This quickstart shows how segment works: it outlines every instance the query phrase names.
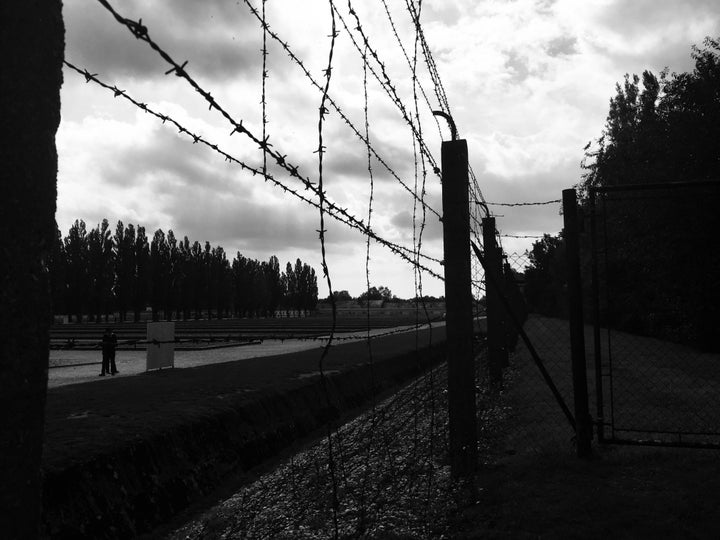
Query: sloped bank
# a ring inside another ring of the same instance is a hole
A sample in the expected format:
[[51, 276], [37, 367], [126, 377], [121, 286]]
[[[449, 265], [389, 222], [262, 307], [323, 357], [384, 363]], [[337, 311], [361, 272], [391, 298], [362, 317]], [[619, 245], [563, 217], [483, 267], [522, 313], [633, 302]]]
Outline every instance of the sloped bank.
[[318, 351], [158, 373], [61, 388], [49, 392], [44, 467], [44, 535], [53, 538], [128, 538], [151, 530], [215, 488], [229, 474], [254, 467], [327, 422], [367, 403], [374, 395], [390, 389], [444, 358], [444, 329], [433, 330], [432, 345], [415, 350], [415, 335], [395, 336], [374, 340], [372, 364], [365, 342], [334, 347], [325, 364], [328, 375], [325, 387], [317, 373]]

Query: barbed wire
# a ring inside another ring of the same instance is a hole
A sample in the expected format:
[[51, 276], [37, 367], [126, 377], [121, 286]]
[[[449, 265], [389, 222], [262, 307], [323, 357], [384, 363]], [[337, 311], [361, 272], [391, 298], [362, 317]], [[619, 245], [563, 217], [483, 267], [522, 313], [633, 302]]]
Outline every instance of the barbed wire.
[[[327, 262], [326, 252], [324, 207], [325, 199], [325, 193], [323, 189], [323, 160], [325, 152], [325, 147], [323, 143], [323, 129], [326, 115], [328, 111], [325, 105], [332, 77], [334, 48], [337, 36], [335, 15], [334, 14], [335, 8], [333, 0], [329, 0], [331, 23], [330, 43], [328, 55], [327, 66], [324, 71], [325, 77], [325, 83], [319, 108], [317, 134], [318, 132], [318, 145], [317, 149], [318, 161], [319, 222], [320, 226], [319, 235], [321, 257], [321, 265], [328, 289], [332, 316], [332, 322], [330, 334], [318, 361], [321, 382], [328, 408], [332, 407], [326, 375], [324, 369], [324, 362], [331, 348], [337, 324], [337, 307], [333, 292], [332, 281]], [[339, 505], [337, 477], [331, 422], [327, 422], [327, 436], [328, 464], [332, 488], [332, 511], [334, 538], [337, 540], [339, 533], [338, 513]], [[340, 447], [343, 443], [338, 439]]]
[[[370, 45], [358, 16], [349, 0], [348, 5], [350, 10], [350, 14], [355, 18], [356, 22], [355, 30], [359, 33], [371, 54], [379, 66], [384, 82], [370, 64], [368, 67], [370, 71], [387, 94], [399, 110], [405, 122], [410, 128], [416, 138], [421, 149], [432, 166], [435, 173], [440, 177], [440, 169], [437, 164], [425, 142], [420, 136], [416, 127], [409, 114], [405, 105], [397, 93], [395, 86], [387, 73], [385, 65], [380, 59], [377, 53]], [[356, 49], [362, 58], [363, 53], [362, 49], [357, 42], [344, 18], [336, 7], [336, 13]]]
[[410, 0], [406, 0], [406, 6], [410, 14], [412, 20], [419, 34], [423, 52], [429, 72], [433, 81], [437, 98], [443, 109], [448, 115], [452, 117], [452, 115], [447, 97], [435, 62], [430, 49], [425, 38], [420, 19], [419, 11], [417, 11]]
[[[91, 73], [86, 69], [81, 69], [65, 59], [64, 65], [83, 76], [88, 83], [92, 82], [113, 93], [114, 97], [121, 97], [131, 103], [142, 111], [158, 118], [163, 124], [169, 123], [175, 126], [180, 134], [184, 134], [192, 140], [194, 144], [201, 144], [219, 154], [228, 162], [234, 163], [254, 175], [263, 176], [263, 171], [248, 164], [226, 152], [218, 145], [193, 132], [168, 115], [156, 112], [145, 103], [140, 102], [132, 97], [125, 91], [101, 81], [96, 74]], [[337, 214], [335, 204], [330, 208], [326, 208], [326, 212], [336, 220], [358, 231], [384, 246], [411, 265], [415, 264], [413, 250], [382, 238], [360, 220], [351, 220], [341, 213]], [[278, 180], [268, 172], [264, 177], [283, 191], [318, 209], [318, 203]], [[422, 259], [442, 265], [442, 260], [421, 253]], [[423, 265], [423, 269], [438, 279], [444, 279], [439, 274]]]
[[[372, 400], [371, 407], [371, 421], [374, 423], [376, 419], [376, 408], [377, 402], [375, 392], [376, 381], [375, 383], [374, 360], [371, 335], [371, 322], [370, 297], [371, 282], [370, 279], [370, 239], [366, 236], [366, 255], [365, 266], [366, 288], [367, 293], [366, 312], [367, 332], [366, 339], [368, 354]], [[367, 71], [367, 65], [363, 61], [363, 103], [365, 138], [370, 143], [369, 107]], [[367, 150], [367, 165], [369, 184], [368, 207], [368, 214], [367, 214], [368, 226], [372, 223], [372, 218], [374, 195], [374, 177], [372, 165], [372, 154], [368, 145]], [[370, 456], [369, 445], [366, 460], [366, 466], [369, 462]]]
[[[330, 105], [351, 130], [370, 150], [375, 158], [400, 185], [409, 193], [413, 196], [413, 191], [400, 177], [362, 134], [343, 111], [331, 95], [327, 95], [327, 101]], [[274, 40], [283, 48], [288, 56], [301, 70], [313, 87], [322, 92], [322, 87], [312, 75], [303, 62], [283, 39], [267, 25], [263, 21], [256, 7], [252, 4], [250, 0], [243, 0], [251, 12], [265, 28], [268, 34]], [[426, 204], [426, 208], [440, 219], [442, 219], [438, 211]]]
[[[382, 3], [384, 8], [392, 30], [398, 44], [409, 67], [412, 69], [412, 63], [410, 59], [399, 35], [395, 24], [387, 3], [386, 0], [380, 0]], [[419, 84], [420, 90], [426, 104], [431, 112], [436, 109], [431, 103], [423, 86]], [[436, 125], [440, 137], [442, 138], [442, 132], [439, 120], [436, 115], [431, 115]]]
[[[414, 396], [415, 405], [414, 414], [414, 449], [418, 444], [418, 418], [422, 401], [429, 400], [430, 417], [429, 422], [429, 430], [431, 434], [435, 433], [435, 396], [436, 392], [434, 370], [423, 369], [423, 378], [426, 384], [422, 397]], [[415, 267], [414, 271], [415, 279], [416, 297], [420, 299], [420, 303], [416, 303], [416, 324], [419, 324], [421, 304], [424, 319], [430, 328], [428, 347], [432, 347], [432, 323], [423, 292], [423, 274]], [[417, 89], [420, 87], [417, 75], [417, 66], [419, 34], [416, 27], [412, 63], [413, 98], [419, 134], [422, 138], [422, 124], [421, 124]], [[433, 491], [433, 484], [435, 480], [432, 467], [430, 467], [426, 478], [425, 507], [426, 514], [429, 509]], [[421, 192], [420, 199], [424, 200], [426, 193], [427, 170], [424, 153], [420, 152], [421, 178]], [[422, 249], [422, 244], [426, 223], [426, 214], [423, 206], [419, 235], [417, 235], [417, 242], [416, 249], [419, 254]], [[430, 436], [426, 462], [431, 462], [435, 449], [434, 438]], [[415, 246], [415, 238], [417, 205], [413, 204], [413, 243]], [[418, 351], [420, 347], [419, 338], [419, 332], [415, 332], [416, 360], [420, 369]], [[415, 158], [415, 184], [416, 190], [418, 176], [416, 147], [413, 139], [413, 150]], [[433, 116], [437, 124], [437, 116]], [[420, 389], [416, 385], [415, 392]], [[426, 103], [429, 103], [425, 95]]]
[[[263, 22], [262, 29], [263, 33], [262, 44], [262, 97], [261, 101], [262, 109], [262, 139], [267, 141], [267, 126], [268, 122], [266, 109], [267, 105], [266, 96], [266, 84], [268, 76], [267, 65], [267, 58], [268, 54], [267, 47], [267, 31], [264, 29], [267, 27], [266, 18], [266, 0], [262, 0], [262, 18]], [[267, 153], [263, 151], [263, 175], [267, 177]]]
[[544, 237], [544, 235], [520, 235], [504, 234], [500, 234], [500, 236], [506, 238], [527, 239], [539, 239]]
[[[400, 111], [409, 123], [411, 130], [415, 126], [411, 118], [404, 109], [402, 102], [396, 92], [385, 67], [378, 54], [369, 44], [368, 37], [364, 30], [359, 17], [350, 0], [348, 0], [348, 9], [350, 13], [355, 19], [357, 25], [355, 29], [361, 36], [365, 44], [369, 49], [373, 58], [380, 68], [387, 87], [397, 96], [396, 104], [400, 107]], [[417, 82], [417, 61], [413, 64], [407, 54], [398, 34], [388, 8], [384, 0], [382, 0], [391, 26], [402, 51], [406, 61], [412, 73], [413, 80]], [[417, 130], [412, 130], [425, 153], [429, 153], [429, 149], [423, 143], [423, 139], [420, 127], [419, 117], [417, 117], [418, 123]], [[428, 108], [431, 113], [435, 109], [430, 102], [424, 89], [421, 86], [421, 90]], [[442, 133], [440, 129], [440, 123], [435, 115], [433, 118], [438, 127], [438, 132], [442, 138]], [[431, 163], [435, 164], [431, 158]], [[382, 81], [378, 81], [382, 85]]]
[[[231, 134], [238, 133], [245, 135], [258, 145], [260, 149], [269, 154], [281, 168], [300, 181], [306, 189], [320, 197], [320, 192], [313, 181], [299, 173], [299, 166], [294, 166], [287, 162], [287, 156], [272, 149], [272, 145], [267, 138], [263, 140], [259, 139], [243, 125], [242, 121], [238, 122], [223, 108], [219, 104], [211, 94], [202, 88], [198, 84], [187, 72], [185, 68], [187, 61], [180, 65], [154, 41], [150, 37], [147, 27], [143, 26], [141, 20], [137, 22], [124, 18], [115, 11], [107, 0], [98, 0], [113, 16], [119, 23], [126, 27], [136, 38], [145, 42], [173, 67], [166, 74], [174, 73], [188, 82], [206, 101], [211, 109], [218, 111], [233, 127]], [[361, 220], [351, 215], [347, 210], [328, 200], [327, 194], [322, 193], [329, 215], [336, 213], [342, 215], [347, 225], [352, 223], [352, 227], [371, 235], [373, 239], [385, 245], [406, 261], [412, 263], [412, 250], [401, 246], [389, 247], [391, 243], [369, 230]], [[435, 272], [427, 268], [425, 269], [435, 277], [442, 278]], [[423, 257], [441, 264], [440, 260], [427, 256]], [[279, 182], [274, 182], [287, 190], [288, 188]], [[261, 172], [254, 169], [257, 174]]]
[[553, 200], [544, 201], [538, 202], [520, 202], [516, 203], [492, 202], [485, 202], [485, 204], [493, 206], [513, 207], [532, 206], [538, 206], [554, 204], [563, 202], [561, 199], [555, 199]]

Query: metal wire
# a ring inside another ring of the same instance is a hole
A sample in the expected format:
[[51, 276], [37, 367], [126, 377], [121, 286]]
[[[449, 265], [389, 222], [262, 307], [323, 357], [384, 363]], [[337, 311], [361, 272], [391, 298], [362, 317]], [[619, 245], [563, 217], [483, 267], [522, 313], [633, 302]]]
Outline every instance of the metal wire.
[[[412, 190], [389, 165], [370, 143], [368, 139], [361, 132], [350, 120], [329, 93], [326, 98], [327, 103], [331, 106], [356, 136], [362, 141], [365, 146], [369, 148], [375, 158], [406, 191], [412, 195], [414, 195]], [[299, 57], [294, 53], [287, 42], [281, 39], [279, 35], [270, 29], [263, 21], [257, 9], [249, 0], [243, 0], [253, 14], [263, 25], [268, 34], [273, 39], [284, 49], [288, 56], [301, 70], [305, 76], [318, 91], [322, 92], [322, 85], [315, 79]], [[440, 215], [436, 210], [425, 203], [426, 209], [435, 215], [440, 219]]]
[[[136, 22], [121, 16], [114, 10], [107, 0], [98, 0], [115, 18], [119, 23], [127, 27], [130, 32], [137, 38], [145, 42], [173, 67], [166, 74], [174, 73], [188, 82], [205, 100], [209, 105], [209, 109], [218, 111], [233, 127], [231, 134], [239, 133], [248, 137], [273, 158], [278, 166], [284, 169], [293, 177], [299, 180], [306, 189], [321, 197], [320, 193], [315, 183], [300, 173], [298, 166], [294, 166], [286, 161], [287, 156], [273, 149], [268, 139], [261, 140], [254, 135], [243, 125], [242, 121], [238, 122], [217, 102], [210, 93], [202, 88], [187, 72], [185, 68], [187, 61], [180, 65], [155, 42], [150, 38], [148, 30], [140, 21]], [[360, 220], [351, 215], [347, 210], [328, 200], [327, 195], [323, 193], [322, 196], [331, 216], [333, 212], [347, 219], [347, 223], [369, 235], [375, 240], [387, 246], [398, 255], [412, 264], [411, 250], [397, 246], [391, 247], [389, 242], [379, 237], [373, 232]], [[439, 275], [428, 268], [427, 271], [439, 279], [443, 279]], [[337, 9], [333, 8], [336, 14]]]

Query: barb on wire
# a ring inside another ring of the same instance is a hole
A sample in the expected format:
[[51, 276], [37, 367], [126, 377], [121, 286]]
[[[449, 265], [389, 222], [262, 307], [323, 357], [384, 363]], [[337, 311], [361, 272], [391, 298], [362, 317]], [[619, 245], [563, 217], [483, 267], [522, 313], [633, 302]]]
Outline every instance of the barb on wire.
[[[323, 87], [312, 75], [301, 60], [284, 40], [265, 23], [263, 22], [260, 14], [255, 6], [248, 0], [243, 0], [251, 12], [265, 29], [270, 37], [278, 43], [285, 51], [288, 56], [301, 70], [312, 86], [322, 93]], [[370, 150], [375, 158], [406, 191], [412, 195], [413, 191], [378, 153], [368, 140], [345, 114], [337, 103], [332, 98], [328, 93], [326, 100], [329, 104], [353, 132]], [[425, 204], [426, 209], [435, 215], [440, 219], [441, 217], [438, 211]]]

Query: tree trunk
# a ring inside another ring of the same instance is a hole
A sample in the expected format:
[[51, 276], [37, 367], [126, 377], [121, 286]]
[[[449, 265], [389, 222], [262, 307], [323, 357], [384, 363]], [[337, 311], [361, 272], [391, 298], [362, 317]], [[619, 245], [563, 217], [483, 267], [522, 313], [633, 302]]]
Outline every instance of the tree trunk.
[[56, 0], [6, 0], [0, 6], [0, 48], [3, 52], [3, 66], [0, 72], [0, 108], [5, 142], [0, 147], [0, 162], [2, 166], [0, 233], [3, 244], [0, 253], [0, 396], [0, 528], [3, 538], [36, 538], [41, 520], [41, 463], [49, 349], [49, 330], [52, 320], [51, 299], [46, 265], [55, 234], [57, 159], [55, 136], [60, 120], [60, 92], [64, 46], [64, 32], [61, 1]]

